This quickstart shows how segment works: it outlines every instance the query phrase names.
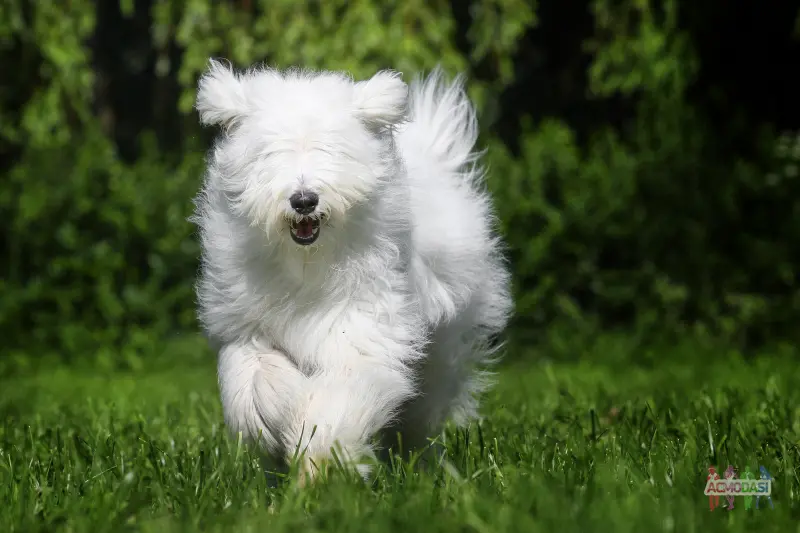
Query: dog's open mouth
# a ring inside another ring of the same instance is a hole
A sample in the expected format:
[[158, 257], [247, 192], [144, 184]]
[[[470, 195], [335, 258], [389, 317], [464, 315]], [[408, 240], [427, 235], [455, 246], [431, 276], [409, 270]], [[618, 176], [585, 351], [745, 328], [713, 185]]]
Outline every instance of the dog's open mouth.
[[299, 220], [292, 220], [290, 223], [290, 233], [292, 238], [297, 244], [304, 245], [309, 245], [315, 242], [319, 236], [320, 232], [320, 219], [308, 217], [304, 217]]

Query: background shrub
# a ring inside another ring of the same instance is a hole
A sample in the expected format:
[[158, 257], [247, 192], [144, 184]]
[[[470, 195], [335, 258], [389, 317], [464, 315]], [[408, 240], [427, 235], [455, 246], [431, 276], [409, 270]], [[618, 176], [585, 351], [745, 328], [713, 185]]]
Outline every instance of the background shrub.
[[[127, 360], [153, 352], [154, 342], [195, 330], [193, 284], [199, 258], [193, 227], [186, 221], [202, 174], [204, 153], [214, 132], [200, 129], [192, 110], [195, 82], [209, 56], [226, 57], [241, 67], [257, 62], [349, 70], [359, 78], [389, 66], [410, 74], [441, 64], [450, 72], [467, 71], [484, 127], [482, 146], [488, 148], [489, 181], [513, 265], [517, 309], [513, 331], [516, 343], [537, 342], [560, 322], [570, 331], [635, 325], [661, 331], [704, 331], [749, 345], [791, 335], [798, 316], [798, 180], [800, 116], [794, 103], [799, 86], [765, 63], [798, 59], [797, 6], [787, 1], [767, 4], [743, 29], [734, 25], [745, 9], [719, 2], [680, 6], [675, 1], [589, 0], [576, 5], [518, 0], [428, 1], [331, 0], [326, 2], [125, 0], [104, 2], [33, 3], [10, 0], [0, 10], [0, 61], [10, 67], [0, 84], [0, 254], [0, 327], [5, 353]], [[703, 31], [713, 19], [720, 25], [714, 36]]]

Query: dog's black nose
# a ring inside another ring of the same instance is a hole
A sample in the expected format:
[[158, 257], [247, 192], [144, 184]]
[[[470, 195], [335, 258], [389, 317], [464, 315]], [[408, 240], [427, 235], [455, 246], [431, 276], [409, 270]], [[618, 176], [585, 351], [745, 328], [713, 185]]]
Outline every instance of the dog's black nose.
[[291, 207], [300, 214], [306, 215], [312, 213], [316, 208], [320, 199], [317, 194], [309, 191], [301, 191], [293, 194], [289, 199]]

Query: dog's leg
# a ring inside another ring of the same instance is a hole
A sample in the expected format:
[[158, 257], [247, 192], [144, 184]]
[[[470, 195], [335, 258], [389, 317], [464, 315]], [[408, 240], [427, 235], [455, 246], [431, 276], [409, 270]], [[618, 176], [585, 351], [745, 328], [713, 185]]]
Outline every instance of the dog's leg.
[[[412, 382], [408, 371], [368, 360], [361, 355], [354, 355], [350, 364], [330, 366], [310, 379], [309, 392], [302, 421], [298, 419], [295, 428], [302, 427], [303, 435], [295, 431], [294, 440], [301, 443], [300, 451], [305, 453], [309, 474], [315, 474], [318, 469], [323, 469], [335, 453], [345, 464], [357, 464], [360, 460], [373, 457], [370, 440], [375, 433], [386, 425], [400, 406], [412, 393]], [[361, 464], [356, 467], [364, 477], [370, 472], [367, 464]]]
[[410, 363], [419, 357], [418, 343], [421, 333], [401, 324], [376, 321], [374, 313], [364, 314], [354, 311], [332, 329], [332, 333], [320, 344], [316, 373], [309, 378], [307, 394], [302, 412], [295, 421], [293, 434], [289, 437], [299, 443], [315, 470], [331, 459], [333, 449], [342, 461], [355, 466], [364, 477], [369, 473], [369, 466], [360, 460], [375, 456], [369, 442], [375, 434], [390, 423], [401, 407], [415, 392], [415, 382]]
[[245, 344], [230, 344], [223, 347], [219, 354], [218, 370], [224, 417], [228, 428], [235, 433], [241, 432], [244, 439], [257, 442], [270, 454], [281, 454], [285, 451], [283, 435], [293, 420], [293, 414], [301, 400], [303, 391], [307, 389], [307, 379], [287, 357], [265, 343], [252, 342]]

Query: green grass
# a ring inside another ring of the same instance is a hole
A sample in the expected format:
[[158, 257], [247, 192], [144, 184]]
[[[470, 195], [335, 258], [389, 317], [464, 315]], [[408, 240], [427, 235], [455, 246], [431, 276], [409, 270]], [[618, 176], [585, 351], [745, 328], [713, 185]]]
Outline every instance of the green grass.
[[[485, 401], [485, 421], [467, 431], [446, 432], [447, 464], [432, 472], [418, 473], [403, 465], [379, 470], [373, 485], [359, 483], [340, 473], [311, 489], [301, 490], [289, 482], [270, 489], [256, 455], [228, 437], [222, 425], [212, 360], [125, 374], [57, 369], [0, 383], [0, 532], [35, 531], [148, 531], [393, 532], [531, 532], [658, 531], [682, 533], [696, 531], [800, 531], [799, 470], [800, 410], [796, 356], [764, 354], [748, 362], [679, 348], [649, 354], [647, 369], [623, 362], [595, 363], [614, 343], [605, 343], [580, 363], [524, 364], [518, 360], [502, 369], [496, 391]], [[735, 509], [710, 511], [703, 489], [708, 465], [766, 466], [775, 477], [774, 509], [746, 510], [738, 497]]]

